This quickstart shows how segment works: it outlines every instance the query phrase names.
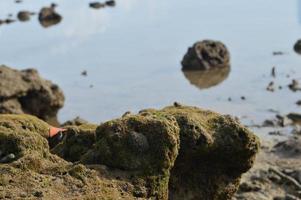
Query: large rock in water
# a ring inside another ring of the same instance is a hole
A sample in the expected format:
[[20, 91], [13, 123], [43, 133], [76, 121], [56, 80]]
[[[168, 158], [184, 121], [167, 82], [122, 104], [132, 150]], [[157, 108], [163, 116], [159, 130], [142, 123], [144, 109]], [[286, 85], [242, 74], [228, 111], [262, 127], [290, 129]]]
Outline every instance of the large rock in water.
[[[253, 164], [259, 145], [257, 137], [231, 117], [193, 107], [181, 106], [177, 105], [158, 110], [150, 109], [141, 111], [138, 115], [128, 115], [99, 125], [83, 124], [76, 126], [66, 126], [67, 131], [63, 141], [50, 150], [46, 140], [43, 136], [45, 131], [43, 127], [44, 122], [32, 117], [30, 122], [25, 118], [29, 116], [22, 116], [22, 120], [27, 120], [25, 124], [20, 123], [20, 116], [14, 115], [6, 115], [0, 116], [0, 144], [6, 143], [10, 145], [4, 148], [0, 145], [0, 150], [3, 151], [2, 157], [12, 153], [16, 153], [16, 158], [0, 165], [0, 197], [10, 196], [13, 200], [23, 195], [29, 198], [42, 195], [44, 199], [158, 199], [162, 200], [173, 199], [199, 199], [222, 200], [230, 199], [237, 189], [242, 173], [246, 172]], [[14, 125], [17, 117], [18, 124]]]
[[226, 46], [222, 43], [218, 41], [210, 40], [204, 40], [202, 41], [196, 42], [193, 46], [189, 48], [182, 61], [182, 70], [205, 70], [214, 68], [229, 67], [230, 67], [230, 54]]
[[39, 76], [38, 72], [34, 69], [29, 69], [18, 71], [2, 65], [0, 68], [0, 113], [7, 114], [21, 114], [25, 113], [33, 115], [45, 120], [48, 120], [55, 117], [58, 111], [64, 104], [64, 97], [63, 93], [59, 87], [51, 82], [43, 79]]

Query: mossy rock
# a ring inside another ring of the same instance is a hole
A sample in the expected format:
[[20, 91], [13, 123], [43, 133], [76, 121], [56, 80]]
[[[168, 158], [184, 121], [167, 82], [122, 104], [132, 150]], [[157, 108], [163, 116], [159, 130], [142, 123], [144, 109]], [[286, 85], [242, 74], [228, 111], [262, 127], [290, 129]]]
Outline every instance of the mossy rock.
[[[44, 157], [49, 154], [49, 150], [48, 143], [45, 137], [49, 132], [49, 125], [35, 117], [27, 115], [0, 115], [0, 147], [2, 162], [7, 162], [15, 160], [19, 158], [28, 154], [34, 153], [38, 153]], [[3, 158], [9, 154], [14, 155], [15, 158], [6, 161]]]
[[83, 124], [79, 126], [68, 126], [64, 127], [67, 129], [64, 133], [64, 137], [62, 141], [51, 150], [52, 152], [53, 153], [58, 155], [66, 160], [73, 162], [78, 161], [80, 160], [81, 156], [88, 152], [92, 147], [94, 144], [96, 140], [95, 131], [97, 127], [97, 125], [91, 124]]
[[[49, 125], [34, 117], [26, 115], [0, 115], [0, 150], [5, 154], [14, 153], [17, 157], [12, 161], [0, 164], [0, 187], [4, 187], [4, 190], [0, 190], [0, 197], [10, 195], [10, 199], [18, 199], [22, 195], [29, 199], [43, 194], [43, 199], [154, 199], [162, 200], [195, 199], [230, 200], [238, 187], [241, 175], [249, 169], [253, 164], [255, 156], [259, 148], [259, 142], [257, 137], [232, 117], [193, 107], [183, 106], [177, 104], [160, 110], [150, 109], [144, 110], [136, 115], [126, 115], [118, 119], [112, 120], [99, 125], [86, 124], [67, 126], [63, 141], [50, 150], [47, 141], [49, 130]], [[86, 167], [96, 169], [91, 170]]]
[[[168, 195], [168, 183], [170, 170], [173, 166], [178, 153], [179, 145], [179, 129], [175, 119], [171, 116], [159, 115], [142, 116], [138, 115], [130, 115], [125, 117], [107, 122], [99, 126], [96, 131], [96, 142], [93, 149], [83, 156], [81, 160], [82, 163], [91, 164], [102, 164], [125, 171], [134, 175], [133, 179], [142, 178], [144, 183], [138, 185], [149, 188], [147, 194], [143, 194], [142, 196], [147, 198], [166, 199]], [[141, 195], [137, 193], [139, 198]]]
[[175, 117], [180, 128], [180, 150], [175, 165], [171, 171], [169, 187], [169, 199], [206, 199], [219, 200], [230, 199], [236, 191], [239, 184], [241, 174], [245, 172], [251, 168], [254, 162], [255, 156], [259, 149], [259, 141], [257, 137], [232, 117], [193, 107], [177, 105], [169, 107], [159, 111], [144, 111], [139, 114], [145, 116], [154, 114], [161, 115], [163, 114]]

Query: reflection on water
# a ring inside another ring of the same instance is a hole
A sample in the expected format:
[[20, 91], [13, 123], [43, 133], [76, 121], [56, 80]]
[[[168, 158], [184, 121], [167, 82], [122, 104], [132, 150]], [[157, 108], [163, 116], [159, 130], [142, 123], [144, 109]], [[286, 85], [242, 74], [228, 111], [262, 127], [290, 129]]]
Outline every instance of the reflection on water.
[[226, 80], [229, 75], [230, 71], [230, 67], [223, 67], [221, 68], [213, 68], [209, 70], [201, 70], [195, 71], [189, 70], [187, 71], [183, 70], [184, 76], [188, 79], [191, 84], [199, 88], [200, 89], [206, 89], [217, 85], [221, 83], [225, 80]]

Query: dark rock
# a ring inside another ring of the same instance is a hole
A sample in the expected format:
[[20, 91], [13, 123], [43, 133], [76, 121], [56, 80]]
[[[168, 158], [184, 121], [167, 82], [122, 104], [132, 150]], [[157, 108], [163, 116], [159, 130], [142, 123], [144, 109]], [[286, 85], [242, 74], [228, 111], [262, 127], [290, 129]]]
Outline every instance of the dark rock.
[[267, 91], [274, 92], [275, 90], [275, 86], [273, 81], [271, 81], [268, 85], [266, 89]]
[[273, 55], [276, 56], [280, 55], [284, 55], [284, 52], [280, 51], [277, 51], [273, 52]]
[[41, 25], [46, 28], [50, 26], [55, 25], [61, 22], [62, 18], [62, 16], [55, 11], [56, 4], [53, 4], [49, 7], [45, 7], [40, 10], [39, 14], [39, 18], [38, 18]]
[[287, 118], [293, 121], [293, 123], [300, 124], [301, 124], [301, 114], [295, 113], [289, 113], [287, 116]]
[[206, 40], [195, 43], [192, 47], [191, 46], [188, 50], [182, 61], [182, 69], [185, 70], [204, 70], [217, 67], [229, 67], [230, 65], [230, 55], [225, 45], [218, 41], [209, 40]]
[[3, 22], [7, 24], [10, 24], [16, 21], [17, 20], [11, 19], [5, 19]]
[[299, 40], [295, 43], [294, 48], [294, 49], [296, 53], [301, 54], [301, 40]]
[[33, 13], [28, 11], [20, 11], [17, 16], [19, 20], [19, 21], [26, 22], [24, 21], [29, 21], [31, 16], [35, 13]]
[[106, 1], [105, 4], [105, 5], [109, 6], [114, 7], [116, 4], [115, 0], [108, 0], [110, 1]]
[[104, 8], [106, 5], [103, 3], [97, 2], [93, 2], [89, 4], [90, 7], [95, 9]]
[[301, 106], [301, 100], [299, 100], [295, 103], [299, 106]]
[[55, 118], [58, 111], [64, 104], [64, 97], [63, 93], [58, 86], [47, 80], [42, 79], [39, 75], [37, 71], [33, 69], [29, 69], [18, 71], [5, 66], [0, 66], [0, 113], [5, 114], [20, 114], [24, 113], [31, 114], [37, 116], [42, 119], [46, 120], [50, 120], [53, 118]]
[[81, 72], [82, 77], [83, 76], [87, 76], [88, 74], [86, 70], [85, 70]]
[[275, 78], [276, 76], [276, 67], [274, 66], [271, 71], [271, 76]]
[[298, 81], [294, 79], [293, 79], [291, 84], [288, 85], [289, 89], [293, 91], [293, 92], [300, 91], [301, 89], [301, 87]]

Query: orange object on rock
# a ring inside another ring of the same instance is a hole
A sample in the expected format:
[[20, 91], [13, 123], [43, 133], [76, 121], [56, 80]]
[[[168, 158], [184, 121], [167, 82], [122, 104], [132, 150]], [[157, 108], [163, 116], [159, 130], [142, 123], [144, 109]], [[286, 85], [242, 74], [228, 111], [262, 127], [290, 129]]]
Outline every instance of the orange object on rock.
[[60, 132], [62, 132], [66, 131], [66, 129], [54, 127], [51, 126], [49, 130], [49, 136], [50, 138], [55, 136], [56, 135]]

